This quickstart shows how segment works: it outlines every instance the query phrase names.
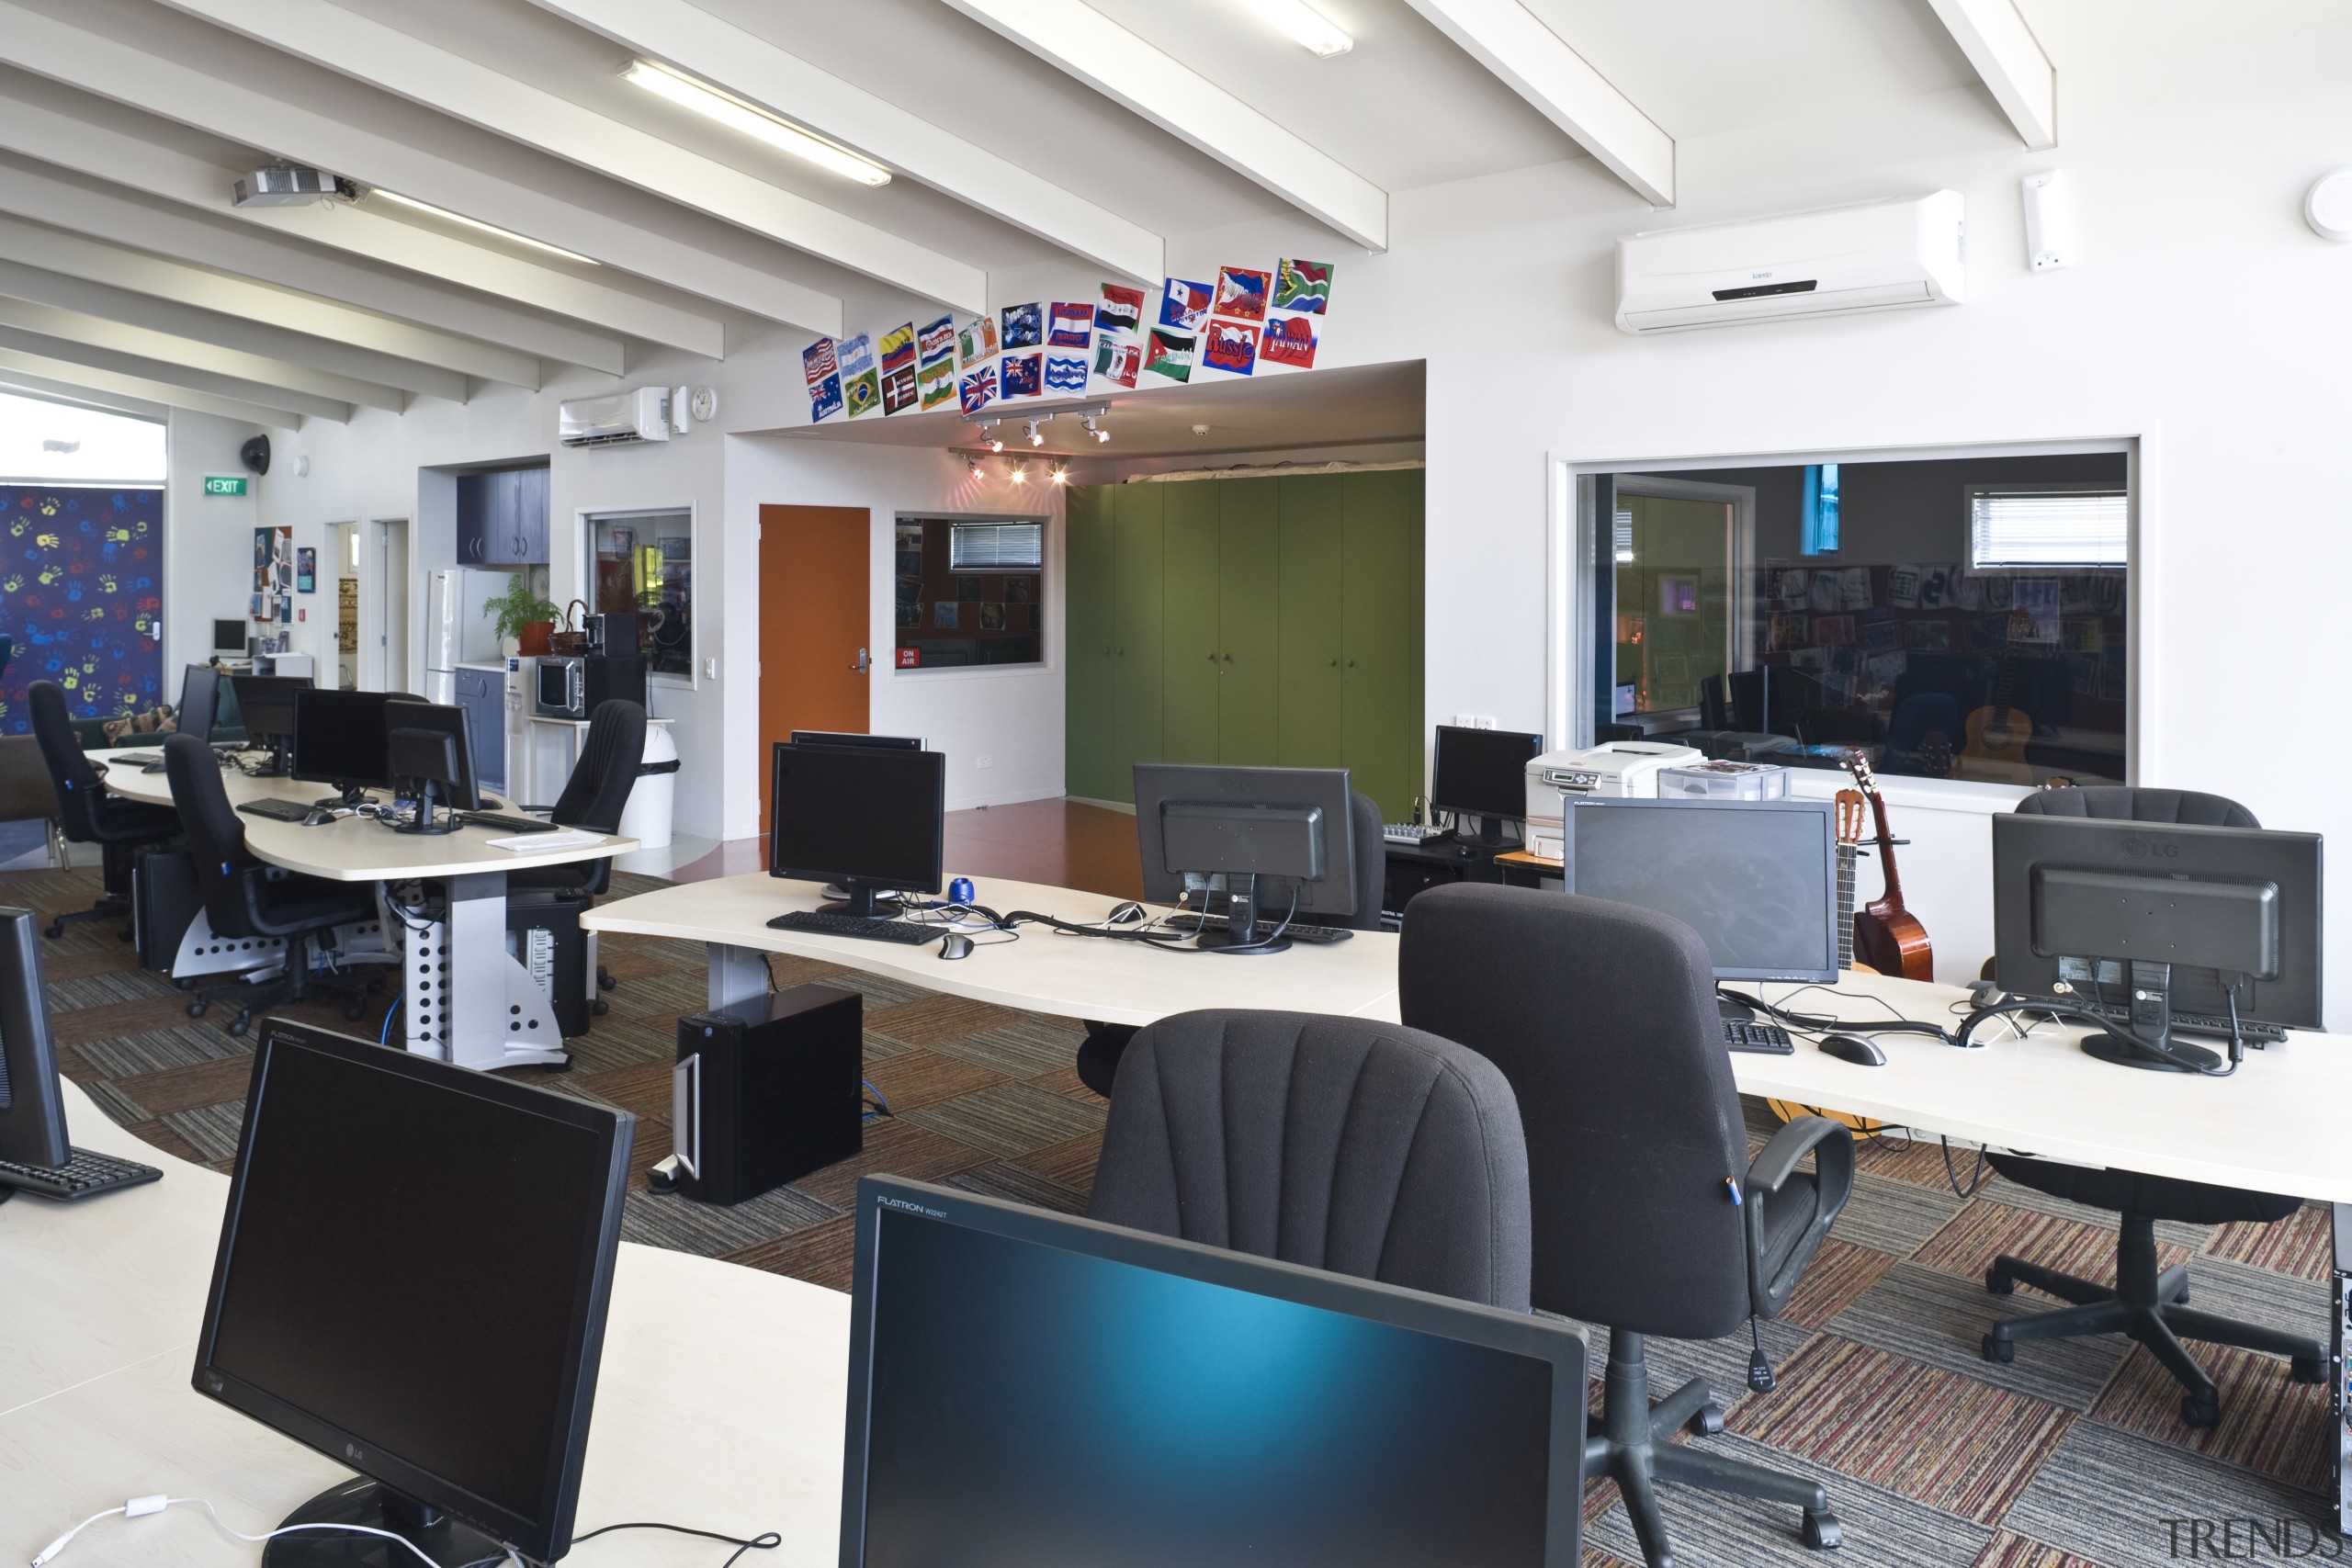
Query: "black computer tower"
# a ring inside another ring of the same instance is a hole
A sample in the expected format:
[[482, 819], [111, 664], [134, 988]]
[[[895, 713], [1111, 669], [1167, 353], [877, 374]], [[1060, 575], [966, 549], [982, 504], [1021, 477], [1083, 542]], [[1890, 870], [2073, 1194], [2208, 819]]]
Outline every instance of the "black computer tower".
[[203, 907], [193, 855], [187, 852], [154, 849], [140, 856], [133, 874], [133, 926], [140, 963], [147, 970], [168, 973], [174, 964], [188, 928]]
[[805, 985], [716, 1010], [685, 1016], [678, 1023], [678, 1059], [673, 1084], [673, 1122], [679, 1193], [702, 1201], [735, 1204], [859, 1153], [863, 1140], [862, 995], [819, 985]]
[[510, 893], [506, 902], [507, 948], [548, 998], [560, 1036], [571, 1039], [589, 1032], [592, 1001], [587, 960], [587, 934], [579, 924], [593, 902], [586, 895], [568, 896], [548, 889], [527, 889]]

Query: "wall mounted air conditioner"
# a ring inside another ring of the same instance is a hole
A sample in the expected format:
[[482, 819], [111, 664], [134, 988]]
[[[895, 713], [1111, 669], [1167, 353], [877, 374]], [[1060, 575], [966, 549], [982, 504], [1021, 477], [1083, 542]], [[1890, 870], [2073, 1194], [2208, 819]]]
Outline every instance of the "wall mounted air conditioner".
[[567, 447], [612, 446], [670, 439], [672, 434], [673, 388], [649, 387], [602, 398], [567, 401], [560, 405], [559, 443]]
[[1784, 318], [1959, 303], [1964, 299], [1964, 197], [1954, 190], [1899, 197], [1768, 219], [1643, 232], [1618, 240], [1616, 325], [1628, 333], [1645, 333]]

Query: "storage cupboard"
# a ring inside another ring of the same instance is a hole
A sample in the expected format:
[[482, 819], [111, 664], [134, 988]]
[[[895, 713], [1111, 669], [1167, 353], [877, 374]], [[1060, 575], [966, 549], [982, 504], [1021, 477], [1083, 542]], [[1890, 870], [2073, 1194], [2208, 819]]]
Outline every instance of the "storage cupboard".
[[1141, 761], [1350, 768], [1354, 786], [1379, 801], [1385, 820], [1405, 820], [1423, 778], [1423, 502], [1421, 469], [1078, 487], [1067, 494], [1067, 789], [1075, 797], [1131, 802], [1131, 763]]

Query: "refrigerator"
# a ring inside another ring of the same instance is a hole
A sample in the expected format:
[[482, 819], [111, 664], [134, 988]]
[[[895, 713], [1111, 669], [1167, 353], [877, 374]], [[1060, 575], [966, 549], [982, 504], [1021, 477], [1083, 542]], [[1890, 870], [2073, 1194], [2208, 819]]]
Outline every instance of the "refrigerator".
[[456, 671], [460, 664], [491, 662], [501, 660], [501, 650], [493, 622], [485, 612], [490, 600], [503, 595], [513, 580], [512, 573], [461, 568], [437, 570], [429, 574], [424, 658], [424, 698], [442, 705], [457, 702]]

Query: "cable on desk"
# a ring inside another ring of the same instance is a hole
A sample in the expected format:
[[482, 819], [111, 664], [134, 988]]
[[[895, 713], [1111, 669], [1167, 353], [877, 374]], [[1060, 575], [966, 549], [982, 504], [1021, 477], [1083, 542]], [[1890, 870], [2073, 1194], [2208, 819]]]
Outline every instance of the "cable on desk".
[[736, 1547], [735, 1551], [720, 1567], [730, 1568], [746, 1551], [774, 1550], [782, 1543], [780, 1532], [770, 1530], [752, 1538], [737, 1538], [718, 1532], [659, 1522], [634, 1521], [612, 1524], [572, 1536], [571, 1544], [575, 1547], [598, 1536], [624, 1529], [654, 1529], [715, 1540]]
[[[1813, 1032], [1844, 1032], [1869, 1033], [1905, 1032], [1928, 1034], [1950, 1045], [1961, 1043], [1941, 1025], [1910, 1020], [1883, 998], [1868, 993], [1841, 991], [1827, 986], [1816, 984], [1797, 987], [1776, 1003], [1743, 992], [1723, 988], [1720, 995], [1735, 1002], [1752, 1007], [1783, 1025]], [[1820, 990], [1831, 995], [1871, 1001], [1885, 1009], [1891, 1016], [1890, 1021], [1849, 1021], [1825, 1015], [1796, 1013], [1782, 1005], [1791, 998], [1809, 990]]]
[[[278, 1537], [298, 1532], [328, 1531], [379, 1537], [397, 1543], [431, 1568], [439, 1568], [433, 1558], [406, 1538], [391, 1531], [359, 1525], [311, 1523], [285, 1526], [259, 1534], [245, 1534], [227, 1525], [209, 1499], [153, 1495], [130, 1499], [125, 1505], [96, 1513], [57, 1538], [30, 1560], [31, 1568], [42, 1568], [60, 1555], [79, 1533], [100, 1520], [119, 1515], [130, 1519], [157, 1513], [172, 1506], [189, 1503], [203, 1508], [220, 1531], [247, 1543], [265, 1543]], [[511, 1551], [505, 1559], [514, 1561]]]

